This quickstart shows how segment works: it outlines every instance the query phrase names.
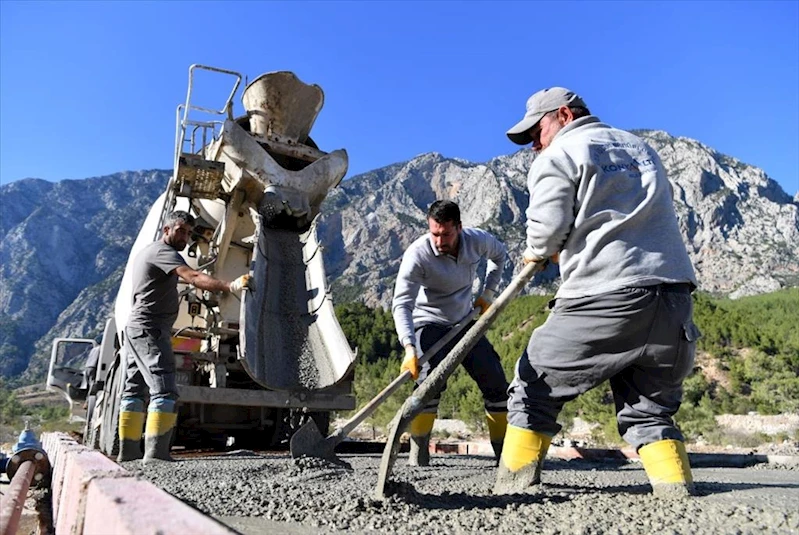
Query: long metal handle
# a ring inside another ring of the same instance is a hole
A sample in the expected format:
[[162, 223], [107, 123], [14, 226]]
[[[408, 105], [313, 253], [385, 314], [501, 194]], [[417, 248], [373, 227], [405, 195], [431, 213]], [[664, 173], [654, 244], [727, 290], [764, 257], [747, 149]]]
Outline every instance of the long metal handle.
[[[410, 372], [405, 370], [340, 428], [335, 431], [334, 436], [346, 436], [371, 414], [377, 407], [411, 378]], [[427, 350], [418, 360], [420, 367], [436, 354], [449, 342], [463, 330], [472, 321], [478, 317], [480, 309], [475, 308], [457, 324], [450, 329], [448, 333]]]

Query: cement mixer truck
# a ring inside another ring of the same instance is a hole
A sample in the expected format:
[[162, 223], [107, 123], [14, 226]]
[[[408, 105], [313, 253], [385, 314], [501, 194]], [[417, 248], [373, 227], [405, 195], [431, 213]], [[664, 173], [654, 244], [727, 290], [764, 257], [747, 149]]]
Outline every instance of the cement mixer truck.
[[[310, 419], [326, 431], [331, 411], [351, 410], [356, 406], [352, 390], [355, 356], [336, 318], [315, 226], [323, 199], [343, 179], [349, 163], [345, 149], [324, 152], [309, 135], [325, 99], [321, 87], [304, 83], [292, 72], [272, 72], [253, 79], [240, 94], [245, 114], [235, 118], [232, 107], [242, 81], [240, 73], [194, 64], [190, 67], [187, 100], [177, 107], [174, 171], [165, 191], [153, 204], [132, 247], [116, 299], [113, 317], [108, 318], [93, 368], [81, 360], [97, 342], [84, 339], [57, 339], [53, 345], [47, 387], [65, 394], [77, 417], [85, 418], [84, 442], [113, 456], [118, 452], [117, 422], [125, 372], [119, 349], [124, 345], [124, 328], [132, 306], [130, 261], [146, 245], [159, 238], [167, 214], [175, 209], [189, 211], [197, 220], [191, 244], [181, 253], [191, 267], [228, 281], [249, 272], [255, 288], [240, 295], [211, 293], [180, 283], [180, 312], [172, 330], [180, 396], [175, 444], [196, 447], [230, 446], [271, 448], [287, 444], [293, 432]], [[221, 109], [208, 109], [192, 102], [198, 75], [229, 78], [231, 89]]]

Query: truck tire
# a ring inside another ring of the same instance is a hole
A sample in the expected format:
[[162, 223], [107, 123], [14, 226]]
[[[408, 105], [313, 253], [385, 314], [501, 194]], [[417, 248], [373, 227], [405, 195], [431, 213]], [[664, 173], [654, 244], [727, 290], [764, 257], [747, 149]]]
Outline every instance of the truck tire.
[[83, 434], [83, 444], [92, 449], [99, 449], [99, 434], [96, 427], [94, 424], [93, 419], [95, 415], [96, 395], [90, 395], [87, 400], [87, 408], [86, 421]]
[[105, 393], [103, 402], [102, 421], [99, 440], [101, 451], [107, 455], [114, 457], [119, 453], [119, 433], [118, 428], [120, 405], [121, 382], [125, 376], [121, 373], [121, 368], [119, 355], [117, 355], [108, 374], [104, 390]]

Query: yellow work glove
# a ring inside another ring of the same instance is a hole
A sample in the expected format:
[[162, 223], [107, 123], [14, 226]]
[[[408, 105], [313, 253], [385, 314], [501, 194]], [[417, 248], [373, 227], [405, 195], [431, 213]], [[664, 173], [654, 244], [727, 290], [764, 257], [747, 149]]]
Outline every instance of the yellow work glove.
[[408, 370], [415, 381], [419, 376], [419, 365], [415, 347], [409, 344], [405, 346], [405, 356], [400, 369], [400, 373]]
[[495, 291], [491, 290], [485, 290], [481, 296], [477, 298], [473, 306], [480, 309], [480, 315], [486, 314], [485, 313], [494, 301]]
[[230, 292], [235, 293], [239, 293], [245, 288], [250, 288], [250, 274], [245, 274], [232, 281], [229, 286]]

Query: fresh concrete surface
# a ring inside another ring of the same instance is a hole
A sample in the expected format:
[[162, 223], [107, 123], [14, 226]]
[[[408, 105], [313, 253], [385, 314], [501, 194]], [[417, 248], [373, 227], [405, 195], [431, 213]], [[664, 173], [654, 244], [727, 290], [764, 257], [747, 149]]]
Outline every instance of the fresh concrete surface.
[[546, 459], [541, 486], [516, 496], [494, 496], [491, 492], [495, 474], [494, 460], [486, 456], [433, 454], [430, 467], [408, 467], [405, 454], [400, 456], [391, 477], [396, 494], [383, 503], [372, 498], [380, 459], [380, 454], [340, 455], [342, 466], [315, 459], [291, 460], [287, 454], [258, 454], [244, 450], [228, 455], [189, 459], [155, 467], [143, 467], [138, 463], [126, 463], [124, 467], [246, 535], [269, 532], [297, 534], [316, 533], [530, 533], [593, 534], [685, 533], [693, 535], [727, 533], [753, 534], [770, 533], [799, 533], [799, 472], [796, 465], [759, 464], [746, 468], [695, 468], [694, 473], [698, 495], [688, 499], [661, 499], [653, 497], [640, 463], [624, 459], [599, 461]]
[[[46, 434], [42, 440], [54, 466], [53, 491], [60, 531], [87, 533], [220, 533], [309, 535], [313, 533], [492, 533], [595, 534], [683, 533], [694, 535], [725, 533], [751, 534], [770, 533], [799, 534], [799, 464], [796, 457], [721, 455], [692, 456], [697, 495], [687, 499], [654, 498], [640, 464], [629, 451], [595, 450], [572, 449], [583, 456], [565, 460], [554, 455], [566, 452], [555, 448], [545, 462], [541, 485], [526, 493], [510, 496], [495, 496], [491, 493], [496, 467], [490, 455], [455, 455], [432, 452], [430, 467], [407, 467], [407, 455], [400, 455], [391, 477], [393, 494], [386, 502], [372, 499], [381, 454], [340, 454], [341, 465], [305, 458], [293, 461], [287, 453], [257, 453], [244, 450], [218, 455], [186, 458], [144, 467], [137, 461], [122, 464], [123, 471], [100, 453], [89, 450], [62, 434]], [[478, 443], [470, 449], [481, 451]]]

